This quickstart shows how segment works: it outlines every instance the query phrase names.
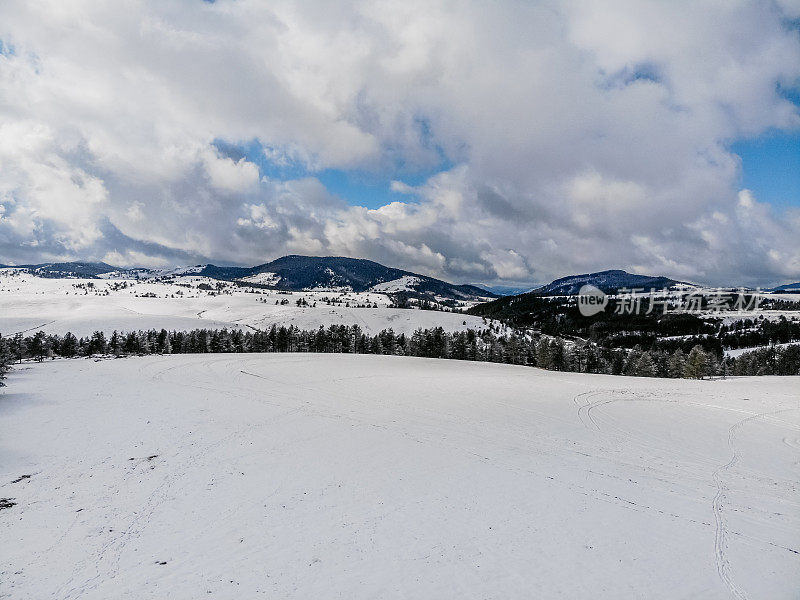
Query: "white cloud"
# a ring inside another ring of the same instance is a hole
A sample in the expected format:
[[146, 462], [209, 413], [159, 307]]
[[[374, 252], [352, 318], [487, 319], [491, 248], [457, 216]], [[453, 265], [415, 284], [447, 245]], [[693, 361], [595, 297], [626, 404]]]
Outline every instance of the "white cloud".
[[246, 192], [254, 190], [259, 180], [259, 171], [255, 164], [247, 161], [243, 158], [237, 161], [215, 155], [210, 155], [205, 158], [205, 168], [212, 186], [222, 191], [235, 192]]
[[114, 250], [105, 254], [100, 260], [114, 266], [127, 267], [140, 267], [155, 268], [164, 267], [169, 265], [169, 260], [162, 256], [155, 256], [145, 253], [132, 250], [126, 250], [122, 252]]
[[[776, 128], [800, 127], [799, 110], [775, 90], [796, 85], [800, 77], [800, 36], [786, 24], [799, 13], [794, 2], [706, 2], [678, 5], [656, 1], [501, 3], [427, 1], [346, 3], [170, 0], [115, 3], [7, 0], [0, 5], [0, 39], [8, 50], [0, 55], [0, 252], [9, 261], [76, 257], [169, 262], [203, 259], [251, 264], [288, 252], [350, 254], [460, 280], [530, 279], [539, 281], [572, 272], [618, 266], [716, 282], [759, 283], [800, 276], [800, 216], [794, 211], [778, 214], [738, 187], [741, 164], [725, 147], [730, 140]], [[312, 177], [283, 182], [259, 178], [255, 164], [219, 153], [213, 142], [251, 142], [261, 141], [265, 157], [277, 165], [366, 170], [385, 174], [393, 190], [409, 197], [376, 210], [346, 206]], [[404, 185], [402, 170], [431, 169], [443, 160], [456, 166], [420, 185]]]

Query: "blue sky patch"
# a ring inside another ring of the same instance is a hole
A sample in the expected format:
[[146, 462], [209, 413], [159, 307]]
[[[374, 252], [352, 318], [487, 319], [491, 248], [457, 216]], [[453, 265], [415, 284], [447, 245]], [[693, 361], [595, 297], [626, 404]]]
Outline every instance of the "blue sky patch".
[[330, 193], [340, 197], [352, 206], [361, 206], [374, 209], [396, 201], [413, 202], [415, 197], [391, 190], [391, 181], [398, 180], [412, 186], [420, 185], [433, 175], [451, 169], [454, 165], [443, 158], [435, 167], [424, 169], [411, 169], [401, 165], [390, 172], [374, 172], [363, 170], [326, 169], [318, 171], [311, 171], [300, 161], [275, 162], [268, 158], [261, 143], [257, 139], [244, 143], [232, 143], [216, 139], [213, 144], [222, 154], [236, 161], [244, 158], [257, 166], [262, 176], [277, 180], [284, 181], [306, 177], [316, 177]]
[[769, 203], [778, 207], [800, 206], [800, 131], [791, 132], [773, 131], [754, 139], [738, 141], [730, 149], [742, 158], [742, 167], [741, 187], [752, 190], [757, 200]]

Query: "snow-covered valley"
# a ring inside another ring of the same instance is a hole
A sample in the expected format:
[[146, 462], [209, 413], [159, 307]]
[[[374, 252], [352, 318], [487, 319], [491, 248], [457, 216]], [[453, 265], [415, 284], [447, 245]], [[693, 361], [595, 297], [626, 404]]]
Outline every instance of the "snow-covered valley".
[[73, 359], [18, 366], [0, 393], [0, 495], [9, 507], [0, 509], [0, 597], [19, 598], [503, 598], [795, 598], [799, 587], [800, 504], [798, 462], [800, 447], [800, 377], [762, 377], [707, 381], [668, 380], [559, 373], [504, 365], [382, 356], [263, 354], [159, 356], [111, 360]]
[[8, 336], [18, 332], [29, 333], [40, 330], [61, 335], [69, 331], [78, 336], [88, 336], [98, 329], [109, 335], [113, 330], [128, 331], [142, 329], [189, 330], [199, 328], [248, 328], [267, 329], [273, 324], [291, 326], [306, 330], [333, 325], [359, 325], [364, 332], [374, 334], [391, 327], [397, 333], [409, 334], [419, 328], [443, 327], [447, 332], [487, 326], [482, 318], [458, 313], [392, 307], [392, 300], [386, 293], [321, 290], [292, 292], [251, 287], [189, 275], [167, 280], [63, 279], [37, 277], [28, 273], [18, 273], [11, 269], [0, 269], [0, 335]]

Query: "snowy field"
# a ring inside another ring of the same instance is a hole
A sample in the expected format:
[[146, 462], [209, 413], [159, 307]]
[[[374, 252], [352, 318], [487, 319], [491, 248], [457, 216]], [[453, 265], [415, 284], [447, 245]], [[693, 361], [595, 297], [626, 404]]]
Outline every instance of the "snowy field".
[[[333, 325], [359, 325], [365, 333], [373, 335], [384, 329], [393, 328], [396, 333], [410, 334], [416, 329], [440, 326], [450, 332], [487, 327], [481, 317], [445, 312], [390, 308], [391, 300], [385, 293], [321, 291], [288, 292], [236, 286], [230, 283], [196, 276], [179, 277], [170, 282], [123, 280], [47, 279], [0, 269], [0, 334], [7, 336], [18, 332], [31, 333], [38, 330], [61, 335], [69, 331], [79, 336], [89, 336], [96, 330], [103, 330], [108, 334], [115, 330], [159, 329], [184, 330], [227, 327], [268, 329], [272, 324], [311, 329]], [[298, 306], [297, 301], [303, 299], [308, 305]]]
[[17, 599], [378, 598], [612, 598], [796, 598], [800, 587], [800, 456], [800, 378], [759, 377], [700, 382], [555, 373], [506, 365], [378, 356], [265, 354], [168, 356], [106, 360], [63, 360], [19, 367], [0, 394], [0, 496], [17, 504], [0, 511], [0, 597]]

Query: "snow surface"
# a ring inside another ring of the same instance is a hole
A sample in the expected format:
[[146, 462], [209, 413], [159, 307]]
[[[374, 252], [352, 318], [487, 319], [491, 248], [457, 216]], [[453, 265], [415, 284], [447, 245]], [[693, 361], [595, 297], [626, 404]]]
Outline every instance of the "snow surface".
[[[391, 327], [397, 333], [411, 334], [416, 329], [440, 326], [449, 331], [486, 328], [487, 324], [481, 317], [445, 312], [390, 308], [391, 300], [386, 294], [369, 292], [360, 293], [325, 290], [319, 291], [291, 292], [242, 287], [204, 277], [187, 275], [168, 281], [143, 280], [53, 279], [41, 278], [25, 273], [0, 272], [0, 335], [41, 330], [62, 335], [68, 331], [80, 336], [91, 335], [96, 329], [105, 331], [147, 329], [189, 330], [197, 328], [249, 328], [268, 329], [273, 324], [309, 329], [334, 325], [359, 325], [365, 333], [372, 334]], [[302, 298], [311, 306], [297, 306], [296, 302]], [[377, 305], [377, 308], [356, 308], [360, 305]], [[326, 304], [326, 300], [336, 299], [336, 304]]]
[[769, 346], [769, 345], [725, 350], [725, 355], [729, 357], [738, 357], [746, 353], [768, 348], [772, 347], [781, 348], [785, 348], [791, 346], [800, 344], [800, 342], [789, 342], [785, 343], [780, 343]]
[[420, 278], [412, 276], [403, 276], [397, 279], [377, 284], [371, 287], [371, 291], [391, 293], [393, 292], [412, 291], [416, 290], [416, 286], [421, 282]]
[[132, 279], [136, 280], [143, 279], [154, 279], [168, 277], [178, 277], [188, 275], [193, 275], [201, 272], [207, 265], [197, 265], [168, 269], [135, 268], [119, 270], [115, 270], [104, 273], [98, 274], [96, 278], [105, 279]]
[[193, 355], [102, 360], [62, 360], [18, 367], [0, 394], [0, 496], [17, 504], [0, 512], [0, 590], [5, 597], [31, 599], [363, 598], [510, 599], [549, 598], [796, 598], [799, 587], [800, 509], [797, 462], [800, 449], [800, 378], [765, 377], [702, 382], [556, 373], [515, 366], [398, 357], [284, 354], [280, 355]]
[[280, 282], [281, 278], [278, 274], [271, 272], [263, 272], [241, 278], [239, 281], [264, 285], [275, 286]]

